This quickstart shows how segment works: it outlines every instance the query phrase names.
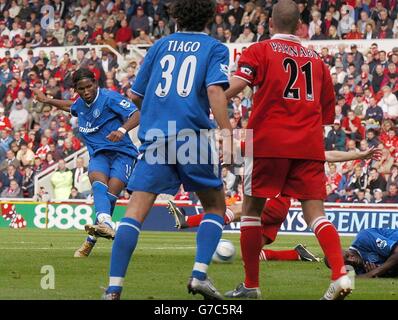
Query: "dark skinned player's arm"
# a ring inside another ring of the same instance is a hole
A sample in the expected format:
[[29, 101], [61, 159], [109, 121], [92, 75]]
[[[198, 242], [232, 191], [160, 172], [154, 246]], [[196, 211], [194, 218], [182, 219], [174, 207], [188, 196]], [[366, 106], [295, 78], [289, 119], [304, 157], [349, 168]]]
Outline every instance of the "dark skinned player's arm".
[[70, 100], [63, 100], [48, 98], [43, 92], [38, 89], [33, 89], [34, 94], [36, 95], [36, 99], [40, 102], [54, 106], [58, 109], [68, 112], [70, 112], [71, 107], [74, 102]]
[[396, 245], [390, 257], [381, 265], [363, 275], [365, 277], [370, 277], [368, 278], [375, 277], [381, 277], [387, 274], [388, 272], [393, 271], [397, 271], [398, 269], [398, 245]]
[[131, 99], [134, 103], [138, 109], [139, 110], [141, 110], [142, 102], [143, 98], [134, 93], [132, 93]]
[[136, 112], [135, 111], [122, 126], [128, 132], [134, 128], [138, 126], [140, 118], [140, 112], [138, 109]]

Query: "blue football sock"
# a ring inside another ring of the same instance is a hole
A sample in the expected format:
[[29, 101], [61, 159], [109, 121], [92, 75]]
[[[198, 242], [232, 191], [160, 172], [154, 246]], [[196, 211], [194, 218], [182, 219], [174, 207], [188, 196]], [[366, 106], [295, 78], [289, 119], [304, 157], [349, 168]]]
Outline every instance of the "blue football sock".
[[95, 180], [92, 186], [94, 198], [94, 204], [97, 217], [101, 214], [103, 214], [111, 216], [111, 203], [108, 197], [108, 186], [103, 183]]
[[196, 240], [197, 246], [195, 262], [194, 267], [192, 273], [192, 277], [196, 278], [200, 280], [205, 280], [207, 276], [207, 268], [211, 261], [213, 255], [216, 249], [222, 234], [224, 223], [224, 218], [215, 214], [207, 213], [203, 218], [198, 230]]
[[109, 192], [107, 192], [107, 196], [109, 200], [111, 205], [111, 209], [110, 212], [111, 216], [113, 215], [115, 206], [116, 204], [116, 202], [118, 198], [117, 196]]
[[107, 293], [121, 292], [122, 290], [124, 278], [132, 255], [136, 246], [141, 228], [141, 223], [131, 218], [124, 217], [122, 218], [117, 231], [113, 244], [111, 257], [109, 285]]
[[89, 235], [86, 239], [86, 241], [91, 242], [89, 243], [95, 244], [97, 242], [97, 238], [93, 236]]

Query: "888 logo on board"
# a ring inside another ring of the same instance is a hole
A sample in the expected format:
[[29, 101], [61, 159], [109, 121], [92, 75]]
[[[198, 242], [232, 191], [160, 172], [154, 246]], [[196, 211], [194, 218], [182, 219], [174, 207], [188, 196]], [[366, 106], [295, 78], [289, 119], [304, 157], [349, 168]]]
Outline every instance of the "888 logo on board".
[[92, 208], [88, 205], [79, 205], [74, 207], [70, 205], [64, 204], [55, 206], [51, 205], [42, 204], [36, 206], [35, 209], [34, 225], [39, 228], [56, 228], [66, 230], [66, 229], [75, 228], [83, 231], [85, 224], [92, 224], [93, 222], [92, 216], [93, 212]]

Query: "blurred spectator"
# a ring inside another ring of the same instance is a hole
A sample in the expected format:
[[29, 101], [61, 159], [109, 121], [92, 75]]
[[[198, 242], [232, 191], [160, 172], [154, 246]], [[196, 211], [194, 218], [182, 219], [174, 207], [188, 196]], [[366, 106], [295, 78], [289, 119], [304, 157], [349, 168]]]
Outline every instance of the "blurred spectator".
[[5, 175], [6, 180], [5, 181], [4, 186], [9, 186], [11, 180], [16, 180], [19, 186], [21, 185], [22, 181], [22, 176], [13, 164], [12, 164], [7, 167], [7, 169]]
[[382, 89], [383, 93], [383, 97], [378, 104], [383, 110], [385, 119], [389, 119], [394, 120], [398, 118], [398, 101], [397, 97], [393, 94], [391, 88], [385, 85]]
[[34, 160], [35, 156], [34, 152], [30, 149], [29, 149], [27, 145], [21, 145], [20, 149], [17, 154], [16, 157], [19, 162], [20, 160], [21, 165], [24, 166], [33, 165]]
[[77, 188], [73, 187], [72, 186], [71, 192], [69, 196], [69, 199], [77, 200], [81, 199], [85, 199], [85, 198], [82, 194], [78, 192]]
[[327, 184], [331, 189], [332, 190], [336, 190], [341, 181], [342, 177], [337, 171], [336, 165], [334, 163], [330, 163], [328, 164], [329, 170], [326, 175], [327, 180]]
[[374, 129], [368, 129], [366, 133], [366, 140], [370, 148], [371, 147], [377, 147], [380, 143], [379, 139], [377, 138], [376, 133]]
[[33, 200], [39, 202], [46, 202], [50, 201], [50, 197], [49, 194], [46, 189], [42, 186], [39, 189], [38, 193], [33, 197]]
[[365, 190], [361, 189], [356, 193], [356, 197], [353, 202], [355, 203], [359, 203], [366, 204], [370, 202], [365, 198]]
[[340, 121], [336, 119], [334, 123], [332, 128], [327, 135], [326, 142], [326, 147], [325, 145], [326, 150], [335, 150], [344, 151], [345, 149], [346, 135], [343, 129], [341, 128]]
[[371, 202], [376, 204], [383, 203], [383, 192], [382, 190], [377, 188], [378, 189], [374, 189], [373, 194], [373, 198]]
[[10, 113], [10, 118], [9, 118], [13, 128], [16, 130], [19, 130], [27, 125], [28, 121], [29, 114], [27, 110], [23, 107], [22, 101], [18, 100], [16, 100], [15, 109], [13, 109]]
[[380, 128], [383, 118], [383, 110], [381, 107], [377, 105], [377, 101], [375, 97], [371, 97], [369, 101], [369, 105], [367, 109], [366, 110], [365, 118], [366, 122], [366, 127], [369, 128]]
[[135, 45], [142, 44], [152, 44], [152, 40], [151, 39], [144, 30], [140, 30], [138, 36], [134, 39], [129, 42], [132, 44], [137, 44]]
[[229, 167], [225, 166], [222, 169], [222, 178], [224, 185], [225, 190], [226, 194], [228, 192], [233, 193], [237, 191], [237, 179], [235, 175], [230, 171]]
[[20, 165], [20, 161], [16, 158], [14, 153], [12, 150], [8, 150], [6, 153], [6, 159], [3, 160], [0, 164], [0, 171], [6, 171], [9, 166], [12, 165], [17, 169], [19, 169]]
[[88, 170], [84, 165], [84, 159], [80, 157], [79, 156], [76, 160], [76, 168], [72, 170], [73, 182], [73, 186], [77, 189], [79, 193], [83, 194], [84, 197], [86, 197], [90, 194], [91, 190], [91, 186], [88, 175]]
[[383, 192], [386, 191], [386, 187], [387, 183], [385, 179], [382, 175], [381, 176], [376, 168], [371, 168], [370, 171], [368, 182], [368, 189], [370, 190], [371, 194], [373, 194], [375, 189], [381, 189]]
[[144, 10], [142, 6], [138, 6], [137, 8], [136, 15], [133, 16], [130, 21], [130, 27], [132, 30], [135, 36], [137, 36], [141, 33], [139, 32], [144, 30], [147, 35], [149, 32], [149, 21], [148, 17], [144, 14]]
[[358, 142], [364, 138], [364, 129], [361, 123], [361, 120], [355, 115], [354, 111], [350, 110], [349, 112], [348, 110], [347, 118], [344, 119], [342, 124], [342, 128], [349, 139], [354, 140], [354, 141]]
[[25, 198], [32, 198], [34, 194], [34, 172], [32, 167], [30, 166], [26, 166], [24, 169], [24, 173], [22, 183], [22, 187], [21, 187], [24, 199]]
[[351, 177], [349, 182], [348, 187], [354, 190], [355, 191], [357, 191], [361, 189], [365, 189], [367, 187], [368, 183], [368, 178], [366, 174], [366, 173], [361, 166], [356, 166], [354, 170], [354, 173]]
[[326, 187], [326, 202], [339, 202], [340, 198], [340, 197], [338, 193], [336, 193], [335, 189], [332, 188], [330, 184], [327, 184]]
[[392, 165], [390, 171], [391, 173], [388, 178], [387, 183], [387, 189], [388, 191], [391, 184], [394, 184], [398, 186], [398, 165]]
[[0, 130], [3, 130], [7, 128], [7, 129], [11, 130], [12, 126], [10, 121], [9, 118], [4, 115], [5, 110], [3, 105], [0, 102]]
[[397, 185], [393, 184], [392, 183], [389, 187], [387, 195], [383, 197], [383, 203], [398, 203], [398, 189]]
[[16, 180], [11, 180], [9, 186], [4, 189], [1, 193], [1, 197], [4, 198], [17, 198], [21, 197], [22, 194], [21, 189], [19, 185]]
[[67, 200], [71, 192], [72, 187], [73, 183], [72, 173], [66, 166], [65, 161], [62, 159], [58, 161], [58, 167], [56, 171], [52, 174], [50, 179], [53, 187], [54, 194], [54, 198], [58, 200]]

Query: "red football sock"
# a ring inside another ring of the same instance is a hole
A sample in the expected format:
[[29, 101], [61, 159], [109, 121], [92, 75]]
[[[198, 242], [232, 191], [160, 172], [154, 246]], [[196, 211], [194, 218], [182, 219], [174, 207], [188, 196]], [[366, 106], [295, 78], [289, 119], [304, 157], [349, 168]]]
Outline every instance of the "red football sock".
[[227, 208], [224, 216], [224, 221], [225, 225], [227, 225], [231, 223], [235, 219], [235, 215], [234, 213], [231, 209]]
[[241, 246], [242, 258], [244, 262], [245, 274], [245, 282], [244, 284], [246, 288], [255, 288], [259, 287], [259, 257], [262, 247], [262, 243], [261, 222], [260, 217], [243, 216], [241, 219], [241, 225], [240, 229], [241, 231], [240, 242]]
[[300, 260], [299, 257], [298, 253], [294, 250], [283, 250], [277, 251], [273, 250], [263, 249], [260, 254], [260, 260], [265, 260], [272, 261], [270, 260], [279, 261], [293, 261]]
[[[190, 228], [197, 227], [198, 227], [202, 220], [204, 216], [204, 214], [198, 214], [196, 215], [187, 216], [186, 218], [186, 221], [188, 225]], [[227, 207], [224, 218], [224, 222], [226, 225], [231, 223], [235, 218], [235, 214], [229, 209]]]
[[331, 279], [335, 280], [339, 278], [343, 275], [347, 273], [345, 268], [344, 261], [342, 254], [342, 249], [339, 236], [333, 224], [324, 217], [320, 217], [311, 223], [311, 227], [314, 232], [323, 251], [326, 258], [327, 259], [332, 271]]
[[186, 221], [188, 225], [190, 228], [197, 227], [199, 226], [204, 216], [203, 212], [202, 214], [199, 214], [187, 216]]

